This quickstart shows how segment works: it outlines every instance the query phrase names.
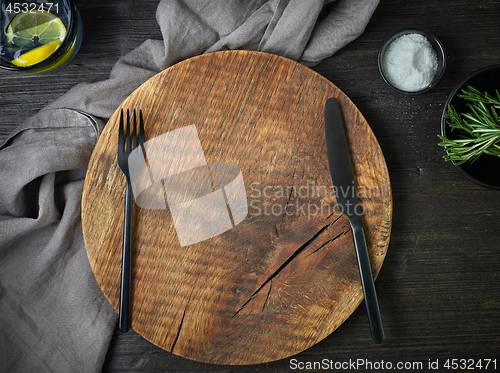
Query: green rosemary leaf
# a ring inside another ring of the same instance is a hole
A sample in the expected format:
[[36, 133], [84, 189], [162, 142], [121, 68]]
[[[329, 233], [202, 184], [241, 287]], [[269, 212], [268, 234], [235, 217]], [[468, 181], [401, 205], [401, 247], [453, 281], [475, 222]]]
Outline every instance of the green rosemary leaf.
[[457, 131], [457, 139], [449, 139], [439, 135], [437, 136], [442, 140], [438, 145], [443, 147], [447, 153], [444, 157], [445, 160], [452, 161], [458, 165], [468, 162], [471, 163], [478, 159], [482, 154], [487, 154], [500, 157], [500, 118], [495, 108], [500, 110], [500, 92], [496, 90], [496, 97], [490, 95], [486, 92], [483, 93], [469, 85], [467, 90], [462, 90], [462, 93], [457, 95], [459, 97], [469, 101], [466, 105], [469, 111], [465, 113], [458, 113], [452, 105], [448, 106], [447, 111], [444, 117], [451, 131]]

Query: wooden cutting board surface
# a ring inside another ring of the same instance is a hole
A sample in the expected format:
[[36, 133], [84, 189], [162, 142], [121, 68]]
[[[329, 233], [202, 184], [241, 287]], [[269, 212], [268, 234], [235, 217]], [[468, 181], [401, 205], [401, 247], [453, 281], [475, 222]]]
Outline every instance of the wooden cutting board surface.
[[333, 84], [307, 67], [275, 55], [246, 51], [228, 51], [202, 55], [179, 63], [154, 76], [129, 96], [110, 119], [98, 141], [90, 161], [84, 187], [82, 221], [87, 254], [98, 284], [113, 307], [118, 310], [120, 287], [125, 180], [117, 165], [117, 142], [120, 108], [143, 110], [147, 141], [194, 123], [207, 163], [224, 162], [239, 167], [246, 192], [247, 212], [242, 221], [217, 236], [182, 246], [170, 208], [133, 207], [133, 259], [131, 327], [147, 340], [177, 355], [202, 362], [237, 365], [262, 363], [282, 359], [305, 350], [330, 334], [346, 320], [363, 298], [349, 221], [336, 207], [327, 161], [323, 122], [324, 104], [329, 97], [337, 97], [346, 126], [346, 135], [351, 154], [371, 262], [375, 277], [379, 272], [388, 248], [391, 227], [392, 201], [388, 171], [379, 144], [365, 119], [348, 97]]

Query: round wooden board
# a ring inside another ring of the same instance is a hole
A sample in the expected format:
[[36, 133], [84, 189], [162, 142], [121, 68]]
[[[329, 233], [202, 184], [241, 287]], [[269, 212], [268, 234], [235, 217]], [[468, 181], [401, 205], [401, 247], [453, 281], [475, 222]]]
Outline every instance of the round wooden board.
[[233, 163], [241, 169], [248, 206], [247, 217], [231, 229], [215, 237], [181, 247], [169, 209], [146, 209], [133, 205], [133, 258], [131, 327], [147, 340], [177, 355], [202, 362], [237, 365], [262, 363], [280, 359], [299, 353], [328, 336], [349, 317], [363, 299], [349, 220], [336, 209], [326, 154], [323, 118], [325, 101], [332, 96], [338, 99], [343, 116], [356, 180], [372, 267], [376, 277], [381, 267], [389, 244], [392, 213], [392, 201], [389, 177], [382, 152], [370, 127], [350, 99], [333, 84], [307, 67], [275, 55], [246, 51], [227, 51], [202, 55], [177, 64], [151, 78], [130, 95], [110, 119], [93, 152], [84, 185], [82, 222], [87, 254], [98, 284], [113, 307], [118, 310], [120, 286], [125, 179], [117, 165], [117, 142], [120, 108], [141, 109], [144, 115], [146, 141], [194, 123], [207, 161]]

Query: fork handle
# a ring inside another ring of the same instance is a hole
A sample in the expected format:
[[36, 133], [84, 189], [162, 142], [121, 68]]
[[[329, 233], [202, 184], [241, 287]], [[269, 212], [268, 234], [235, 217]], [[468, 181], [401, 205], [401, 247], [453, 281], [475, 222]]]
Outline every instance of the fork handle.
[[130, 318], [131, 296], [131, 249], [132, 215], [132, 196], [130, 183], [127, 181], [125, 200], [125, 206], [124, 210], [125, 214], [124, 223], [123, 248], [122, 257], [122, 269], [119, 312], [119, 328], [121, 332], [128, 332], [130, 328]]

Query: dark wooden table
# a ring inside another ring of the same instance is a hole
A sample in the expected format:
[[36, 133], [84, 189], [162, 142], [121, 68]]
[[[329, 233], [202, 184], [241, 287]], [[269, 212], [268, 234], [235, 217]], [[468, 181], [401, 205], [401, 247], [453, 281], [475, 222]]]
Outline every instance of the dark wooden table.
[[[314, 69], [330, 80], [348, 95], [367, 119], [382, 147], [391, 177], [394, 205], [392, 236], [386, 259], [376, 283], [386, 332], [386, 341], [380, 346], [371, 341], [364, 304], [360, 306], [342, 326], [326, 339], [295, 357], [267, 364], [245, 367], [214, 366], [190, 361], [171, 354], [151, 344], [132, 331], [126, 334], [116, 331], [105, 362], [103, 372], [286, 372], [324, 363], [320, 368], [344, 366], [344, 371], [388, 370], [429, 372], [438, 361], [440, 371], [466, 372], [471, 370], [461, 368], [464, 359], [467, 367], [474, 362], [474, 371], [500, 371], [500, 212], [500, 192], [483, 188], [470, 182], [442, 158], [444, 152], [437, 144], [441, 115], [447, 96], [458, 82], [469, 73], [480, 68], [500, 63], [500, 1], [438, 0], [419, 1], [382, 0], [363, 35]], [[161, 38], [155, 19], [156, 0], [133, 1], [129, 0], [83, 0], [78, 2], [85, 29], [83, 45], [76, 59], [67, 67], [55, 75], [24, 76], [0, 71], [0, 140], [4, 138], [15, 126], [64, 93], [74, 84], [84, 81], [99, 81], [107, 78], [116, 60], [148, 38]], [[393, 92], [382, 80], [377, 69], [377, 55], [383, 41], [401, 28], [420, 27], [433, 32], [444, 44], [449, 59], [446, 71], [438, 86], [423, 95], [407, 96]], [[492, 361], [486, 370], [487, 359], [496, 359], [496, 370]]]

